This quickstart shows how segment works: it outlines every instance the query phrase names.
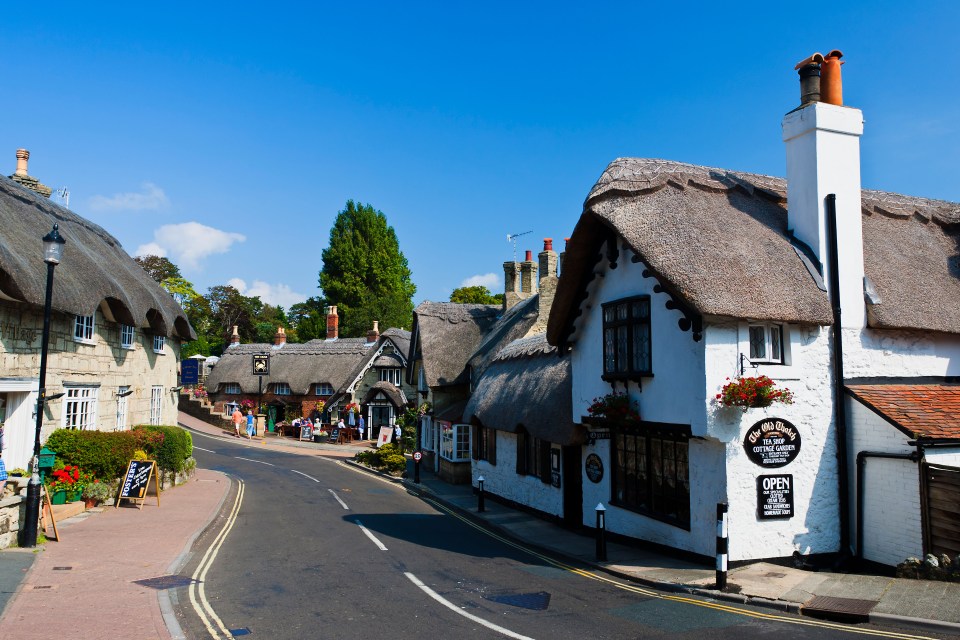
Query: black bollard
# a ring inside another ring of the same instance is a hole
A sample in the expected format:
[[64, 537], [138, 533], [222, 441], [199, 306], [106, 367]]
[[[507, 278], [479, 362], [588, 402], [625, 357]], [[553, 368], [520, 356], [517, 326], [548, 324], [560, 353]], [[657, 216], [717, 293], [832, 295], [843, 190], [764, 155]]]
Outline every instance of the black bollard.
[[596, 510], [596, 557], [597, 561], [607, 561], [607, 556], [605, 534], [605, 508], [602, 503], [598, 503]]
[[478, 477], [478, 483], [479, 487], [478, 494], [478, 512], [482, 513], [485, 511], [484, 498], [484, 479], [482, 475]]
[[728, 511], [728, 505], [725, 503], [717, 503], [716, 563], [716, 588], [722, 592], [727, 586], [728, 532], [728, 523], [727, 519]]

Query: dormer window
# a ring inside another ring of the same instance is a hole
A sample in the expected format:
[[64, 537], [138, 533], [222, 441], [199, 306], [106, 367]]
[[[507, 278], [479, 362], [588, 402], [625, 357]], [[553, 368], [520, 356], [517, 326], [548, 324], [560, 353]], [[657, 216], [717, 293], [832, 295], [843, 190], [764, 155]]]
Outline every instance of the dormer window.
[[639, 380], [640, 376], [652, 376], [650, 311], [650, 296], [639, 296], [602, 304], [603, 332], [603, 379], [608, 381], [613, 380]]
[[329, 396], [333, 394], [333, 386], [329, 383], [316, 383], [315, 388], [315, 395], [322, 396]]
[[291, 395], [291, 389], [288, 383], [274, 383], [274, 393], [277, 395]]
[[224, 393], [229, 394], [235, 395], [241, 393], [241, 386], [237, 383], [227, 383], [225, 386]]
[[401, 368], [379, 368], [378, 373], [379, 381], [384, 382], [388, 382], [396, 386], [400, 387], [401, 372]]
[[74, 337], [75, 341], [87, 344], [94, 344], [94, 315], [76, 315], [75, 322]]
[[784, 364], [783, 333], [783, 325], [766, 323], [749, 325], [749, 360], [753, 363]]
[[425, 393], [429, 390], [428, 387], [425, 376], [425, 371], [422, 364], [418, 370], [418, 391]]
[[121, 325], [120, 334], [120, 347], [126, 349], [134, 349], [134, 341], [135, 331], [133, 326], [129, 325]]
[[164, 349], [165, 343], [165, 336], [159, 335], [153, 335], [153, 351], [158, 354], [162, 354]]

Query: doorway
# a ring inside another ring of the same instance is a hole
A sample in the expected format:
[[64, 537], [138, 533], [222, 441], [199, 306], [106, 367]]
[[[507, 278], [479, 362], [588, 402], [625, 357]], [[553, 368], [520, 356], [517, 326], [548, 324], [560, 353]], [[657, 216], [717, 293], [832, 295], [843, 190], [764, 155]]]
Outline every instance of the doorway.
[[369, 405], [370, 413], [370, 436], [373, 440], [379, 437], [381, 427], [391, 427], [392, 409], [391, 405]]

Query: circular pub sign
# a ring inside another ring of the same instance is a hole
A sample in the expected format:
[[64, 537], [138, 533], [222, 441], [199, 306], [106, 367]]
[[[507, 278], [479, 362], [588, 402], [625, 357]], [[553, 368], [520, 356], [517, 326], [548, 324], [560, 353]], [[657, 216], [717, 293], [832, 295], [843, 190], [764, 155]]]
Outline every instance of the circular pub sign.
[[798, 457], [801, 447], [801, 436], [796, 427], [790, 422], [780, 418], [767, 418], [752, 425], [744, 438], [743, 445], [748, 458], [754, 463], [763, 468], [777, 468], [785, 466]]
[[587, 456], [585, 463], [585, 471], [589, 480], [594, 483], [598, 483], [603, 479], [604, 471], [602, 460], [597, 454], [592, 453]]

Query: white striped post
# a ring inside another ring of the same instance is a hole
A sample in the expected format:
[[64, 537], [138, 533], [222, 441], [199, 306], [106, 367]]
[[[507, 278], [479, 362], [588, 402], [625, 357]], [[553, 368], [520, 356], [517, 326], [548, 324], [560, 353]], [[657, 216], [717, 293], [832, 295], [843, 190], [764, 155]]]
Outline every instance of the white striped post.
[[716, 588], [721, 591], [725, 589], [727, 584], [728, 544], [728, 505], [725, 503], [717, 503], [717, 517], [716, 548]]

